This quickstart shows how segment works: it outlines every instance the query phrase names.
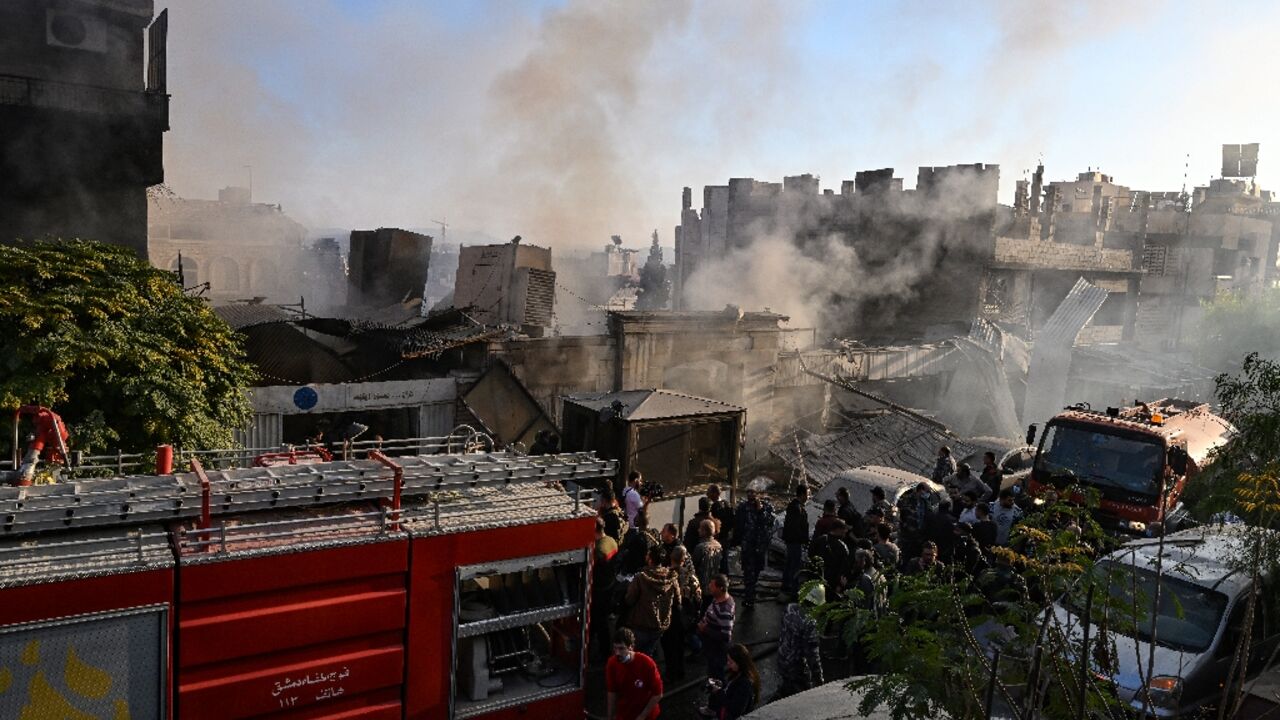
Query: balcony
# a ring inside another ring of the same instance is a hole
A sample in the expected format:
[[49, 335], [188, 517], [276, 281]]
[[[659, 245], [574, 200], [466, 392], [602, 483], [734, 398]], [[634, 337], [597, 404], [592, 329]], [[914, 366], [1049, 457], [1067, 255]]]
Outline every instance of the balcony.
[[166, 93], [132, 91], [0, 74], [0, 106], [14, 106], [65, 111], [108, 117], [123, 117], [146, 118], [158, 123], [167, 131], [169, 97]]

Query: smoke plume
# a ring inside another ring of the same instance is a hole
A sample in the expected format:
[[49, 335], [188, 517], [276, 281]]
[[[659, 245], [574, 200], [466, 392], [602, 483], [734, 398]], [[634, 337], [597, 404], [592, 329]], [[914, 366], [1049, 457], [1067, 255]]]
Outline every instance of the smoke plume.
[[684, 284], [684, 297], [690, 308], [714, 310], [731, 303], [750, 310], [766, 308], [791, 317], [793, 322], [848, 336], [864, 337], [869, 328], [856, 326], [855, 318], [871, 318], [875, 333], [881, 333], [909, 303], [925, 297], [975, 297], [980, 279], [980, 261], [990, 253], [995, 202], [994, 182], [971, 170], [952, 171], [929, 191], [859, 193], [851, 197], [798, 194], [785, 190], [775, 202], [765, 201], [768, 211], [747, 225], [741, 237], [731, 238], [728, 253], [701, 263]]
[[172, 125], [165, 148], [168, 183], [184, 197], [210, 197], [221, 186], [254, 184], [255, 199], [283, 204], [285, 211], [311, 228], [398, 227], [423, 229], [439, 236], [434, 220], [504, 238], [521, 233], [529, 242], [558, 247], [600, 247], [615, 233], [638, 245], [672, 213], [670, 189], [687, 182], [688, 156], [681, 148], [696, 146], [709, 173], [729, 172], [729, 152], [758, 134], [765, 117], [782, 110], [789, 93], [775, 81], [791, 71], [785, 29], [796, 14], [774, 0], [753, 0], [733, 5], [572, 0], [549, 8], [497, 2], [456, 4], [378, 3], [351, 13], [338, 1], [278, 0], [273, 2], [172, 0], [169, 4]]

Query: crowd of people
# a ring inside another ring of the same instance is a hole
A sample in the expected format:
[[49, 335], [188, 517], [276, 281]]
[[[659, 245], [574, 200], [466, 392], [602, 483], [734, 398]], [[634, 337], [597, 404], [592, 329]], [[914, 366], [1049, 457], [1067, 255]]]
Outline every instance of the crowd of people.
[[[773, 513], [766, 500], [752, 493], [735, 509], [723, 498], [718, 487], [712, 484], [683, 531], [673, 524], [651, 529], [642, 475], [632, 472], [620, 498], [607, 486], [599, 495], [592, 591], [592, 641], [598, 655], [605, 655], [610, 718], [656, 718], [664, 683], [684, 680], [686, 654], [701, 654], [706, 663], [709, 693], [703, 716], [734, 720], [759, 703], [759, 677], [747, 647], [733, 643], [737, 601], [730, 593], [727, 547], [743, 546], [744, 606], [751, 607], [773, 524]], [[664, 669], [659, 674], [654, 657], [661, 648]], [[617, 629], [610, 633], [609, 614], [615, 614]], [[637, 682], [636, 672], [646, 677]]]
[[[593, 584], [591, 642], [606, 663], [611, 719], [657, 717], [657, 701], [623, 700], [621, 694], [636, 695], [635, 668], [644, 668], [646, 693], [660, 699], [664, 682], [684, 681], [686, 655], [699, 653], [705, 658], [710, 694], [703, 716], [733, 720], [759, 704], [759, 677], [747, 648], [735, 642], [734, 626], [739, 608], [750, 611], [757, 599], [759, 580], [774, 531], [776, 513], [767, 496], [750, 489], [735, 508], [723, 498], [719, 487], [711, 485], [682, 532], [674, 523], [651, 529], [641, 474], [631, 473], [620, 499], [609, 486], [599, 494]], [[842, 486], [811, 525], [808, 487], [801, 484], [783, 511], [781, 537], [785, 550], [780, 597], [787, 603], [782, 615], [777, 659], [781, 684], [776, 699], [823, 683], [819, 629], [809, 610], [833, 598], [850, 598], [868, 608], [884, 607], [893, 574], [948, 578], [964, 572], [980, 587], [999, 593], [1025, 593], [1026, 587], [997, 548], [1009, 544], [1012, 528], [1024, 517], [1013, 490], [1000, 488], [1001, 476], [990, 452], [979, 476], [952, 460], [949, 448], [940, 448], [934, 474], [946, 493], [923, 481], [891, 503], [882, 488], [872, 488], [870, 505], [857, 509]], [[742, 575], [741, 597], [731, 596], [728, 576], [730, 547], [739, 549]], [[654, 658], [660, 649], [664, 660], [661, 673]], [[821, 579], [802, 594], [807, 578]], [[616, 631], [610, 631], [609, 615], [616, 616]]]

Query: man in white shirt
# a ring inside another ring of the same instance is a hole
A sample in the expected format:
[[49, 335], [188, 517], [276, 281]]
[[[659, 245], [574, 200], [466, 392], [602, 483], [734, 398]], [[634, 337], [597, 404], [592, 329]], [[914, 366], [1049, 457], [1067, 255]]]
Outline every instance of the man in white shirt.
[[637, 471], [632, 471], [628, 477], [627, 486], [623, 493], [624, 509], [629, 524], [634, 525], [637, 513], [646, 506], [647, 502], [640, 494], [640, 489], [642, 482], [642, 474]]
[[1015, 496], [1011, 489], [1005, 489], [1000, 494], [999, 500], [991, 506], [991, 518], [997, 526], [996, 544], [1002, 546], [1007, 545], [1012, 528], [1023, 516], [1023, 511], [1014, 504]]

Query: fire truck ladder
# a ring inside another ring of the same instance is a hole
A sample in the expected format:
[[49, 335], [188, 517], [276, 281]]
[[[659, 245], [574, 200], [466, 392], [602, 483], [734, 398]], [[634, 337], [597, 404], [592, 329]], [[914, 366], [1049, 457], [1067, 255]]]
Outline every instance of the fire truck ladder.
[[[416, 512], [433, 507], [438, 521], [441, 505], [465, 504], [467, 491], [540, 483], [556, 490], [567, 481], [579, 487], [588, 481], [612, 476], [616, 471], [616, 461], [603, 460], [590, 453], [529, 456], [507, 451], [446, 455], [414, 455], [391, 458], [372, 450], [366, 458], [319, 463], [205, 471], [196, 460], [191, 471], [159, 476], [133, 476], [77, 480], [67, 483], [21, 487], [0, 487], [0, 538], [72, 528], [136, 526], [148, 523], [194, 522], [200, 528], [210, 528], [216, 518], [258, 511], [316, 507], [355, 502], [378, 502], [387, 512], [392, 531], [400, 521], [401, 502], [413, 498]], [[585, 499], [581, 492], [569, 493], [559, 491], [557, 501], [573, 500], [576, 510]], [[482, 502], [472, 504], [475, 511], [484, 510]]]

